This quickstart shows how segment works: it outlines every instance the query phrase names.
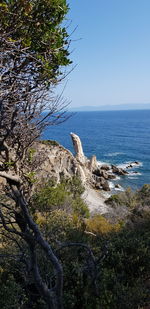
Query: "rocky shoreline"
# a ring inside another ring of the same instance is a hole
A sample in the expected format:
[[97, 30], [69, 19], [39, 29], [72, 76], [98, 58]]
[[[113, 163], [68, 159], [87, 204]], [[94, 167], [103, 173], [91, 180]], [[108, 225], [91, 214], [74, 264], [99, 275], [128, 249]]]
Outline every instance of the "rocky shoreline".
[[[136, 161], [130, 163], [125, 167], [127, 168], [122, 168], [112, 164], [100, 164], [97, 160], [95, 155], [88, 159], [84, 154], [81, 141], [79, 137], [75, 134], [71, 132], [71, 137], [73, 142], [75, 154], [75, 157], [79, 165], [82, 170], [82, 175], [81, 179], [83, 183], [84, 184], [88, 184], [94, 189], [107, 191], [105, 192], [111, 192], [110, 181], [113, 180], [117, 180], [117, 177], [130, 175], [129, 174], [128, 170], [136, 166], [137, 168], [140, 164], [140, 162]], [[116, 189], [121, 189], [120, 185], [116, 183], [115, 186]], [[136, 173], [138, 172], [133, 172]]]
[[[109, 208], [104, 202], [112, 195], [113, 191], [111, 185], [113, 181], [115, 190], [122, 190], [122, 188], [117, 182], [118, 178], [123, 177], [130, 175], [129, 170], [140, 165], [140, 163], [136, 161], [127, 164], [125, 168], [111, 164], [107, 164], [101, 163], [97, 160], [95, 155], [90, 158], [90, 159], [85, 156], [80, 138], [75, 133], [70, 133], [72, 140], [75, 154], [73, 154], [67, 149], [62, 146], [58, 143], [50, 140], [40, 141], [35, 142], [31, 149], [33, 153], [32, 160], [32, 167], [34, 175], [36, 187], [41, 186], [41, 184], [47, 183], [50, 179], [54, 179], [55, 182], [58, 183], [64, 178], [69, 178], [75, 176], [79, 177], [82, 183], [85, 188], [85, 193], [83, 194], [83, 198], [89, 207], [90, 212], [98, 212], [102, 214], [109, 212]], [[2, 186], [4, 182], [4, 178], [0, 177], [0, 186]], [[23, 169], [26, 176], [26, 172], [27, 174], [26, 168]], [[34, 191], [34, 183], [33, 185], [33, 193]]]
[[[117, 183], [115, 184], [118, 178], [123, 177], [130, 175], [129, 170], [136, 167], [140, 166], [140, 162], [137, 161], [131, 162], [124, 168], [111, 164], [103, 164], [98, 161], [97, 160], [95, 155], [88, 159], [84, 154], [81, 141], [79, 137], [75, 134], [71, 132], [71, 136], [74, 148], [75, 155], [74, 157], [76, 161], [76, 171], [77, 175], [79, 175], [82, 182], [85, 188], [85, 191], [82, 197], [88, 206], [91, 214], [98, 212], [103, 215], [111, 214], [115, 213], [113, 209], [104, 202], [113, 194], [112, 189], [110, 184], [114, 181], [114, 186], [115, 190], [123, 191], [123, 188]], [[132, 173], [136, 173], [136, 171]]]

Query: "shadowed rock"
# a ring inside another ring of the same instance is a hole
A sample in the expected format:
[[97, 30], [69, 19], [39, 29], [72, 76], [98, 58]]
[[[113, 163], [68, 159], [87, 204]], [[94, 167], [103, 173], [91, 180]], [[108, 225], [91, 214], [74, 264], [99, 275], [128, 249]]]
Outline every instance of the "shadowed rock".
[[101, 169], [106, 171], [110, 170], [110, 166], [108, 165], [103, 165], [102, 164]]
[[125, 170], [121, 168], [115, 167], [117, 166], [112, 165], [112, 172], [118, 175], [125, 175], [129, 173]]

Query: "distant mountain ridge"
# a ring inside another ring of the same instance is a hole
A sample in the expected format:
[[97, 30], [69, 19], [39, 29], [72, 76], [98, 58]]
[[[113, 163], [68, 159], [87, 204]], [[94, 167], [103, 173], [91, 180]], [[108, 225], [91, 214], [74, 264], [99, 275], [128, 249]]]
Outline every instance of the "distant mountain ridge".
[[150, 109], [150, 103], [143, 103], [139, 104], [130, 104], [114, 105], [110, 105], [94, 106], [86, 106], [72, 107], [71, 106], [70, 111], [107, 111], [128, 110], [143, 110]]

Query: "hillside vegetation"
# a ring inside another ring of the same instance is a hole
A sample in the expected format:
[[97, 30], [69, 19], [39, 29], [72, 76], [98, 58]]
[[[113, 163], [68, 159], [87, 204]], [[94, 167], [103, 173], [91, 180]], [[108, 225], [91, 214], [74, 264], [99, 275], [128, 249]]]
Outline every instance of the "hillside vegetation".
[[[56, 185], [54, 181], [50, 181], [45, 185], [36, 191], [31, 200], [31, 206], [32, 214], [47, 241], [51, 243], [55, 252], [63, 264], [64, 272], [64, 308], [83, 308], [87, 309], [100, 308], [106, 309], [119, 308], [135, 309], [149, 308], [150, 300], [149, 296], [150, 282], [150, 232], [149, 228], [150, 218], [150, 213], [148, 210], [150, 206], [150, 185], [144, 185], [142, 189], [134, 193], [129, 189], [125, 192], [111, 197], [107, 202], [113, 207], [121, 207], [125, 205], [131, 209], [130, 219], [113, 224], [106, 219], [100, 215], [89, 216], [88, 208], [82, 200], [81, 195], [84, 189], [79, 179], [75, 177], [70, 180], [63, 180], [60, 184]], [[0, 296], [0, 307], [5, 309], [16, 308], [36, 308], [40, 309], [47, 308], [40, 296], [33, 279], [32, 276], [28, 277], [18, 247], [10, 236], [1, 237], [1, 243], [0, 256], [3, 256], [0, 272], [0, 283], [1, 287]], [[40, 270], [47, 284], [53, 285], [53, 281], [48, 282], [52, 271], [51, 265], [38, 247], [39, 253], [38, 257], [40, 265]], [[24, 245], [24, 254], [28, 255], [26, 246]]]

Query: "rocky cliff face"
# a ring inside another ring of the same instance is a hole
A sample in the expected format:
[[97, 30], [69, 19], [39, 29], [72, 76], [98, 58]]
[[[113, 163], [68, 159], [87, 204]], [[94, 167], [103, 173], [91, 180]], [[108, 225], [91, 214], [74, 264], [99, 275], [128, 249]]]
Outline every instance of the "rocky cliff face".
[[39, 167], [38, 165], [35, 172], [37, 174], [40, 179], [47, 180], [52, 177], [57, 183], [60, 182], [61, 177], [62, 178], [69, 178], [75, 175], [78, 175], [79, 177], [83, 177], [79, 167], [77, 166], [79, 165], [76, 159], [71, 152], [60, 145], [50, 145], [50, 143], [43, 143], [41, 142], [36, 144], [36, 146], [37, 152], [39, 156], [43, 157], [43, 160]]
[[[29, 186], [31, 183], [31, 194], [37, 190], [51, 179], [54, 179], [57, 184], [64, 178], [70, 178], [74, 176], [78, 176], [81, 179], [82, 183], [85, 187], [85, 191], [82, 197], [89, 207], [90, 212], [97, 212], [108, 215], [109, 218], [122, 218], [121, 216], [126, 216], [126, 206], [124, 212], [121, 206], [121, 215], [120, 214], [120, 207], [115, 210], [105, 203], [106, 199], [110, 196], [111, 191], [110, 184], [110, 180], [115, 179], [117, 175], [123, 176], [129, 173], [125, 170], [116, 166], [106, 164], [100, 165], [97, 161], [96, 156], [92, 156], [91, 158], [87, 158], [84, 154], [80, 138], [76, 134], [72, 133], [71, 134], [75, 152], [75, 156], [68, 150], [54, 141], [36, 141], [28, 151], [28, 155], [22, 167], [22, 171], [25, 178], [28, 178]], [[0, 178], [0, 188], [2, 188], [5, 183], [5, 178]], [[128, 169], [139, 162], [133, 162], [126, 168]], [[119, 184], [115, 186], [119, 189]], [[119, 208], [119, 216], [117, 212]], [[108, 193], [104, 192], [108, 190]]]
[[79, 137], [75, 134], [71, 132], [71, 136], [75, 152], [75, 156], [68, 150], [62, 146], [58, 144], [54, 145], [49, 142], [42, 143], [44, 142], [37, 143], [37, 151], [39, 156], [43, 158], [42, 163], [37, 168], [35, 172], [38, 176], [39, 179], [43, 179], [45, 181], [50, 178], [54, 178], [58, 183], [62, 177], [67, 178], [71, 177], [75, 175], [79, 177], [84, 185], [88, 185], [94, 188], [98, 189], [102, 189], [105, 191], [110, 191], [109, 182], [110, 179], [114, 179], [116, 176], [114, 175], [123, 175], [127, 172], [114, 166], [104, 165], [99, 165], [97, 161], [96, 156], [92, 156], [89, 160], [84, 154], [81, 141]]
[[[116, 175], [124, 175], [128, 173], [126, 171], [113, 165], [100, 165], [97, 161], [96, 156], [92, 156], [89, 160], [86, 156], [85, 157], [80, 138], [75, 134], [71, 132], [71, 136], [75, 152], [75, 156], [68, 150], [54, 141], [42, 141], [37, 142], [33, 145], [32, 152], [34, 149], [34, 154], [32, 160], [30, 163], [30, 167], [34, 174], [37, 182], [41, 183], [46, 182], [52, 177], [57, 183], [60, 182], [61, 178], [69, 178], [73, 176], [78, 176], [81, 180], [83, 185], [89, 185], [90, 187], [106, 191], [110, 191], [109, 180], [116, 178]], [[24, 174], [28, 174], [28, 166], [24, 166]], [[0, 182], [3, 182], [5, 180], [0, 178]]]

